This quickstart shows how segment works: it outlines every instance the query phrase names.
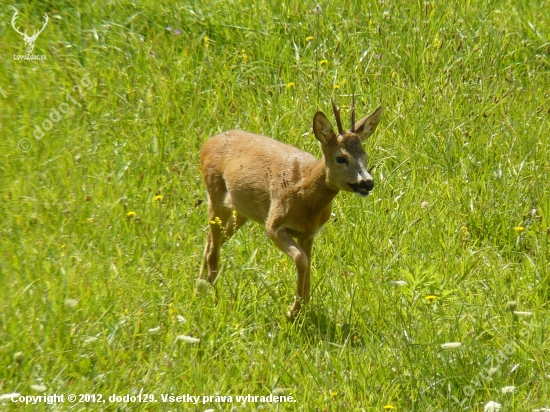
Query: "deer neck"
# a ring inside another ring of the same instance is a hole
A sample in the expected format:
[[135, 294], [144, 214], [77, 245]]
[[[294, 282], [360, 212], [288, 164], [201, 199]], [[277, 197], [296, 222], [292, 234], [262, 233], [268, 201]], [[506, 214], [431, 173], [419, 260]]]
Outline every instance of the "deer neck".
[[325, 164], [325, 159], [323, 157], [312, 165], [304, 180], [300, 191], [304, 201], [311, 209], [312, 212], [324, 210], [323, 209], [331, 203], [333, 199], [337, 194], [339, 190], [329, 185], [328, 180], [328, 176]]

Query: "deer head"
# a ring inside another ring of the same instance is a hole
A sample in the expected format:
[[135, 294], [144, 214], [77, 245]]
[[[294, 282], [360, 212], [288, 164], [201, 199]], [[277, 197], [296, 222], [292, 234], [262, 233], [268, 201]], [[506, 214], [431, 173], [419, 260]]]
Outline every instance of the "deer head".
[[362, 197], [367, 196], [374, 187], [374, 181], [366, 166], [366, 153], [361, 143], [373, 133], [381, 117], [382, 108], [378, 108], [373, 114], [364, 117], [356, 123], [355, 116], [354, 98], [352, 98], [351, 113], [351, 122], [349, 131], [344, 130], [340, 116], [340, 109], [338, 109], [332, 101], [332, 106], [338, 130], [337, 135], [333, 130], [331, 123], [322, 112], [317, 112], [314, 118], [313, 125], [314, 134], [321, 144], [321, 148], [323, 152], [327, 169], [328, 182], [334, 189], [353, 192]]
[[22, 37], [25, 42], [25, 49], [28, 55], [32, 53], [35, 45], [35, 42], [38, 36], [45, 28], [49, 20], [48, 16], [49, 15], [45, 14], [45, 19], [44, 23], [42, 27], [39, 31], [34, 31], [32, 36], [27, 35], [26, 29], [23, 33], [20, 31], [16, 25], [16, 21], [19, 14], [17, 10], [11, 19], [12, 26], [17, 33], [22, 36]]

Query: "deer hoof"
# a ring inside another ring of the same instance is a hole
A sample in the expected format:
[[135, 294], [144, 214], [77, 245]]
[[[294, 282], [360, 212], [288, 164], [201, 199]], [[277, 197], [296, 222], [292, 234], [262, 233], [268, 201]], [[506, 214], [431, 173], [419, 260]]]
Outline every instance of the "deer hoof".
[[288, 321], [293, 322], [297, 320], [301, 312], [300, 309], [295, 309], [291, 308], [286, 314], [286, 317]]

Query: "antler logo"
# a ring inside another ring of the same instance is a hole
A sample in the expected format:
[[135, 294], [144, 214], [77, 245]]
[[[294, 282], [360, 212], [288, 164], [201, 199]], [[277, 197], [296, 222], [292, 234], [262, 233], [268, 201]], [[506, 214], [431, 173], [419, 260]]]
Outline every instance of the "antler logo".
[[45, 14], [45, 21], [42, 27], [39, 31], [34, 31], [32, 36], [27, 35], [26, 29], [23, 33], [20, 31], [16, 25], [16, 21], [19, 14], [17, 10], [12, 18], [11, 24], [13, 28], [18, 34], [22, 36], [22, 37], [25, 42], [25, 49], [28, 55], [32, 53], [35, 45], [35, 42], [40, 33], [44, 30], [49, 20], [48, 16], [49, 15]]

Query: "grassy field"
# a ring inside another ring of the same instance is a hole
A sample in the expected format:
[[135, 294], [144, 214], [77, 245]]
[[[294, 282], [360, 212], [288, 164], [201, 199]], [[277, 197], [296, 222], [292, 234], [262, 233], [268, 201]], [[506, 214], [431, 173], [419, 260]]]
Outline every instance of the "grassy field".
[[[65, 395], [65, 403], [27, 405], [0, 399], [0, 407], [10, 410], [361, 411], [482, 411], [489, 401], [499, 402], [503, 411], [532, 411], [550, 407], [550, 4], [548, 0], [415, 1], [387, 0], [316, 2], [206, 1], [94, 2], [53, 0], [48, 2], [8, 1], [0, 11], [0, 394]], [[347, 123], [352, 92], [361, 117], [383, 104], [385, 112], [378, 130], [365, 145], [377, 185], [367, 200], [343, 192], [334, 200], [334, 215], [315, 241], [313, 261], [313, 298], [305, 314], [292, 324], [283, 316], [294, 298], [296, 273], [292, 262], [268, 240], [261, 225], [249, 224], [224, 246], [217, 290], [194, 291], [208, 226], [205, 190], [199, 170], [199, 150], [207, 137], [234, 127], [265, 134], [321, 156], [310, 126], [317, 109], [331, 117], [330, 96], [340, 105]], [[39, 29], [47, 12], [50, 21], [37, 39], [33, 53], [46, 60], [21, 60], [26, 45], [9, 23], [16, 9], [21, 30]], [[291, 395], [291, 403], [239, 399], [247, 396]], [[200, 395], [196, 404], [188, 399], [165, 399], [161, 396]], [[124, 402], [126, 394], [154, 402]], [[68, 394], [77, 394], [77, 402], [67, 401]]]

